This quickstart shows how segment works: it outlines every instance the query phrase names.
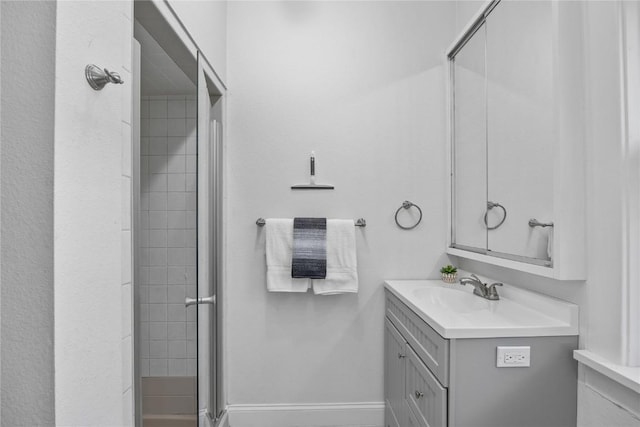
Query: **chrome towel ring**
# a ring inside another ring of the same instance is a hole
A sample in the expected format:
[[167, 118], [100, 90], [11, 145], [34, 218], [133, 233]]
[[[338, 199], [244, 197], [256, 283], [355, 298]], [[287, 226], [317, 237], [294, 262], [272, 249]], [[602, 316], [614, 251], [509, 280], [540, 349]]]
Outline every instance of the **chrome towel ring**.
[[[499, 203], [488, 201], [487, 204], [487, 209], [484, 216], [484, 222], [488, 230], [493, 230], [499, 228], [504, 222], [506, 220], [507, 214], [506, 208]], [[488, 214], [490, 210], [494, 208], [495, 207], [497, 207], [502, 209], [503, 213], [503, 217], [501, 221], [496, 225], [492, 227], [491, 228], [488, 224]]]
[[[409, 201], [404, 201], [401, 207], [396, 211], [395, 216], [395, 221], [398, 226], [402, 229], [407, 230], [413, 229], [419, 225], [422, 219], [423, 214], [421, 208], [417, 205]], [[412, 207], [415, 207], [419, 212], [419, 217], [417, 221], [414, 225], [410, 226], [404, 226], [399, 223], [398, 216], [399, 212], [403, 209], [408, 209]]]

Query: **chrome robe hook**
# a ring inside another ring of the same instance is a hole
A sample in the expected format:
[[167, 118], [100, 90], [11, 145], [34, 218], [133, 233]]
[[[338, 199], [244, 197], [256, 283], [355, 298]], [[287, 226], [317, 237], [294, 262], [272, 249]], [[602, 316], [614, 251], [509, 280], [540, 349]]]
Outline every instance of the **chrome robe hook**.
[[122, 84], [124, 83], [119, 74], [115, 72], [111, 72], [106, 69], [102, 69], [94, 64], [88, 64], [85, 69], [85, 76], [90, 86], [95, 90], [101, 90], [107, 83]]

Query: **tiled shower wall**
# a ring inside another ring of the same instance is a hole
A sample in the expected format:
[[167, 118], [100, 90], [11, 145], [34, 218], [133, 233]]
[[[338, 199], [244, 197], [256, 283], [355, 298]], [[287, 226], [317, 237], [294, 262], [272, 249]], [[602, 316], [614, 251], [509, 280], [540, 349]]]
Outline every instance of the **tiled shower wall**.
[[196, 310], [194, 306], [185, 309], [185, 297], [196, 297], [196, 163], [196, 96], [143, 96], [141, 100], [141, 274], [141, 376], [175, 376], [196, 375]]

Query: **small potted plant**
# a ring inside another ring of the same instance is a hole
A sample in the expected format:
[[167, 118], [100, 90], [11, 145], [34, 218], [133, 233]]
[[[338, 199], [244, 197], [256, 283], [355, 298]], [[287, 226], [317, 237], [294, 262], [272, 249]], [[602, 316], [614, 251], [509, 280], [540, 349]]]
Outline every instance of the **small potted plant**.
[[440, 269], [440, 271], [442, 275], [442, 280], [447, 283], [455, 283], [457, 279], [457, 268], [451, 265], [446, 265]]

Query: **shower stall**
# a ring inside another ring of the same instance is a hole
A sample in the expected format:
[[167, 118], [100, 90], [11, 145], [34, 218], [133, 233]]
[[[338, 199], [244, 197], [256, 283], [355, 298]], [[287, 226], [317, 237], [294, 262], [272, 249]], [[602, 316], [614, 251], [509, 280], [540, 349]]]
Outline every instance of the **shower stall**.
[[206, 418], [213, 424], [223, 412], [221, 340], [221, 253], [220, 248], [222, 224], [221, 194], [222, 174], [222, 92], [211, 77], [212, 72], [199, 52], [189, 51], [159, 17], [152, 5], [136, 2], [134, 30], [135, 39], [134, 68], [139, 94], [134, 101], [136, 138], [134, 152], [134, 274], [135, 300], [134, 304], [135, 342], [136, 425], [147, 427], [196, 427]]

